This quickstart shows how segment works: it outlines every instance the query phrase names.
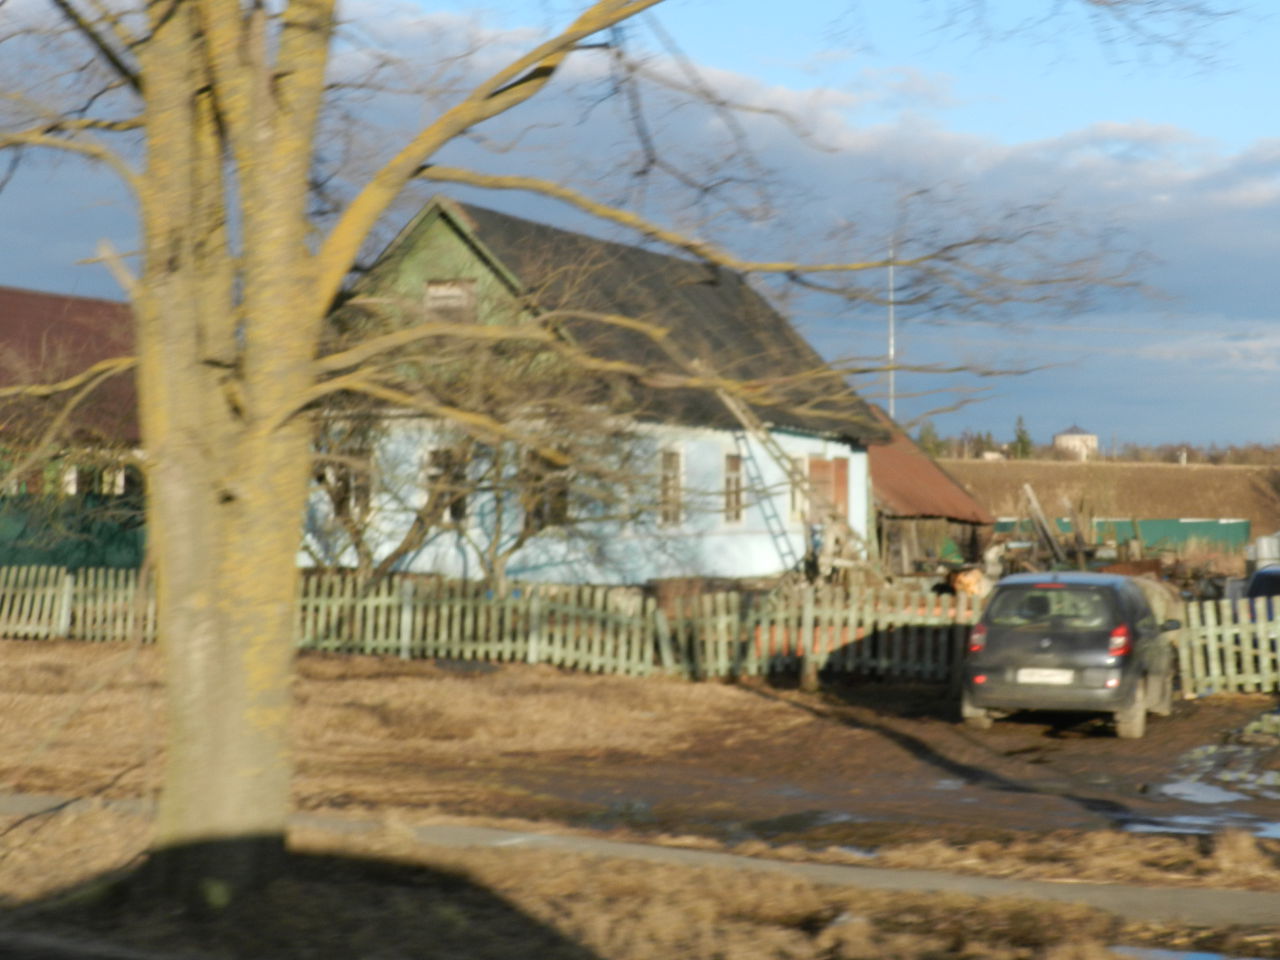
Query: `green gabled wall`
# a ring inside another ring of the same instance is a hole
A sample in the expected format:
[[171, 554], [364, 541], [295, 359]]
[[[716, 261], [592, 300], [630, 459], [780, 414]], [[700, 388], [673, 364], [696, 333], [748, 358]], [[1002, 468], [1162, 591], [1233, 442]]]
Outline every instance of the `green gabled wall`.
[[426, 285], [433, 281], [474, 280], [476, 287], [478, 320], [482, 323], [512, 322], [520, 313], [518, 298], [519, 282], [468, 230], [463, 219], [444, 203], [436, 201], [409, 224], [388, 248], [388, 255], [376, 262], [358, 286], [358, 295], [389, 298], [391, 302], [383, 307], [391, 317], [398, 315], [399, 325], [409, 325], [421, 319], [409, 315], [411, 310], [422, 305]]

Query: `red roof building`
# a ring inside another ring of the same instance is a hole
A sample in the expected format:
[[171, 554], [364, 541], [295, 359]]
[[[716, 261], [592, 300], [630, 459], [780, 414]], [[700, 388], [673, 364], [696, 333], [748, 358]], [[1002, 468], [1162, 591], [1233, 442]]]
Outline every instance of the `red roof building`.
[[[947, 559], [975, 560], [980, 541], [979, 528], [994, 524], [995, 518], [929, 456], [879, 407], [872, 407], [879, 423], [889, 434], [889, 442], [868, 447], [870, 478], [876, 507], [882, 554], [894, 572], [906, 573], [917, 572], [921, 566]], [[960, 551], [960, 557], [947, 557], [945, 546], [947, 539]]]
[[[128, 305], [121, 302], [20, 289], [0, 286], [0, 387], [51, 383], [66, 379], [103, 360], [133, 353], [132, 318]], [[131, 371], [107, 379], [77, 406], [61, 435], [62, 442], [116, 447], [137, 445], [139, 438], [136, 391]], [[70, 392], [46, 398], [17, 397], [0, 399], [0, 443], [19, 447], [41, 435], [61, 410]]]

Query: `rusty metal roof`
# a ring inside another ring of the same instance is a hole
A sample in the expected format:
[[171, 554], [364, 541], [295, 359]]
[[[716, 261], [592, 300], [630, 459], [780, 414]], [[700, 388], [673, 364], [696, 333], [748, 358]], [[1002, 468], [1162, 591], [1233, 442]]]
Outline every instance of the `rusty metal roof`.
[[872, 487], [877, 507], [886, 515], [903, 518], [941, 518], [970, 524], [993, 524], [995, 520], [965, 489], [919, 448], [902, 429], [896, 425], [880, 407], [872, 406], [873, 411], [890, 436], [889, 443], [870, 445], [868, 453]]
[[[0, 286], [0, 386], [49, 383], [73, 376], [98, 361], [133, 353], [130, 306], [121, 302]], [[114, 444], [138, 442], [137, 401], [132, 372], [109, 378], [84, 400], [69, 420], [63, 439]], [[28, 434], [42, 429], [58, 414], [67, 394], [48, 399], [13, 399], [0, 403], [0, 437], [17, 436], [19, 441], [31, 439]]]

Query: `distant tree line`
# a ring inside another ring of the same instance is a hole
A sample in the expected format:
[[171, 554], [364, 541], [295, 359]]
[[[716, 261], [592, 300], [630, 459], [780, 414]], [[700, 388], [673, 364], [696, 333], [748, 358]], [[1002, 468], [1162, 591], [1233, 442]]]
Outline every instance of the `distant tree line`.
[[[1054, 448], [1053, 443], [1035, 443], [1023, 419], [1019, 415], [1010, 436], [998, 437], [991, 431], [962, 430], [958, 435], [942, 436], [930, 419], [918, 423], [915, 439], [922, 450], [932, 457], [962, 459], [1004, 458], [1013, 459], [1076, 460], [1073, 453]], [[1265, 466], [1280, 465], [1280, 443], [1217, 444], [1201, 445], [1189, 443], [1140, 444], [1131, 442], [1113, 443], [1100, 446], [1095, 459], [1117, 462]]]

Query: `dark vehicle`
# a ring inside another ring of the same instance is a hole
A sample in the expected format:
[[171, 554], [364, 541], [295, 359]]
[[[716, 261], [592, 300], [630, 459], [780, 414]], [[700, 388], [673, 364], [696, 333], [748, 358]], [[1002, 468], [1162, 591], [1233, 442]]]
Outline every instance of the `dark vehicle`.
[[1167, 634], [1182, 627], [1178, 620], [1158, 622], [1142, 590], [1129, 578], [1116, 574], [1063, 573], [1017, 574], [997, 583], [979, 623], [974, 627], [963, 672], [962, 717], [971, 726], [987, 729], [994, 719], [1018, 710], [1099, 711], [1114, 714], [1117, 736], [1137, 739], [1145, 734], [1147, 711], [1166, 717], [1171, 712], [1173, 696], [1173, 647]]
[[1275, 608], [1280, 605], [1280, 601], [1273, 600], [1280, 595], [1280, 566], [1271, 565], [1258, 568], [1248, 579], [1243, 596], [1251, 602], [1250, 606], [1254, 616], [1269, 620], [1274, 619]]

